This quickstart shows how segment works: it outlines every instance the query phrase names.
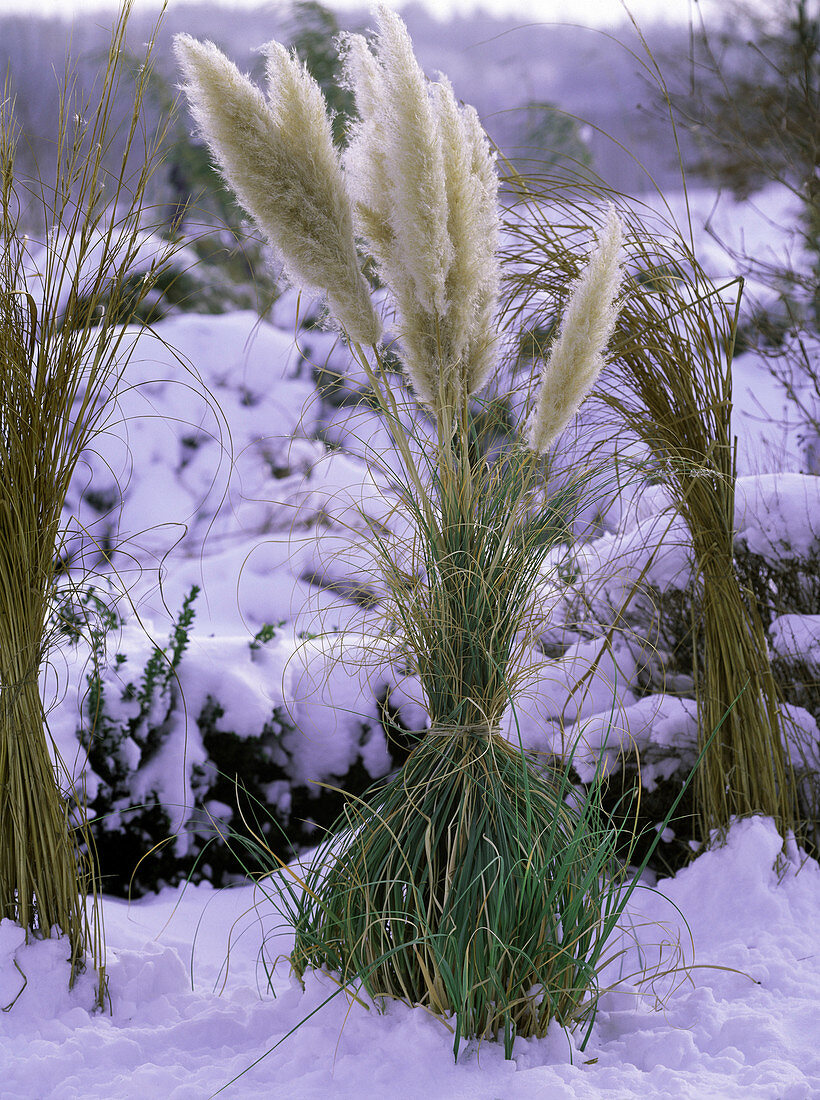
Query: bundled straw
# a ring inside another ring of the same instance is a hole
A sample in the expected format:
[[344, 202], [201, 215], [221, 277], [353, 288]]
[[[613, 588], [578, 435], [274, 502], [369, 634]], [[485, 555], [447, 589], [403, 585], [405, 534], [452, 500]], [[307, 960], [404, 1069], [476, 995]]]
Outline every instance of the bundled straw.
[[[356, 35], [346, 41], [346, 70], [359, 113], [346, 156], [344, 177], [355, 221], [393, 298], [402, 362], [414, 394], [435, 420], [435, 444], [418, 445], [402, 392], [387, 386], [380, 347], [362, 348], [356, 325], [339, 306], [338, 285], [325, 285], [296, 261], [301, 256], [334, 258], [318, 229], [337, 207], [338, 168], [324, 151], [307, 158], [295, 105], [289, 118], [266, 122], [265, 149], [230, 124], [240, 98], [260, 121], [276, 113], [216, 50], [183, 37], [175, 40], [195, 116], [224, 172], [251, 213], [269, 225], [293, 279], [324, 288], [337, 322], [346, 329], [404, 466], [399, 502], [411, 534], [403, 546], [373, 532], [373, 544], [388, 594], [385, 616], [394, 657], [420, 678], [432, 727], [395, 779], [348, 806], [295, 907], [294, 967], [327, 966], [347, 983], [359, 977], [371, 993], [402, 998], [456, 1018], [456, 1052], [460, 1036], [504, 1035], [508, 1057], [515, 1034], [542, 1034], [553, 1017], [567, 1024], [589, 1013], [603, 915], [613, 897], [599, 879], [613, 852], [613, 837], [598, 821], [595, 791], [581, 812], [567, 808], [567, 774], [539, 774], [498, 733], [503, 714], [525, 680], [541, 570], [549, 552], [565, 535], [580, 480], [545, 502], [541, 454], [573, 415], [601, 367], [620, 289], [620, 228], [614, 213], [572, 295], [552, 370], [543, 379], [530, 445], [517, 439], [494, 464], [485, 460], [473, 409], [497, 358], [498, 239], [497, 176], [490, 147], [473, 110], [458, 105], [446, 80], [431, 86], [418, 67], [406, 29], [394, 12], [378, 7], [378, 34], [371, 44]], [[274, 234], [290, 216], [288, 196], [309, 169], [328, 177], [312, 190], [322, 209]], [[273, 43], [281, 87], [307, 89], [309, 77]], [[328, 130], [311, 107], [317, 148]], [[313, 105], [318, 88], [302, 93]], [[269, 178], [274, 166], [288, 178]]]
[[[14, 154], [18, 135], [8, 88], [0, 116], [0, 438], [0, 915], [44, 936], [56, 926], [70, 940], [72, 979], [91, 952], [103, 983], [101, 931], [95, 907], [92, 923], [86, 918], [84, 893], [95, 886], [93, 867], [80, 867], [77, 839], [69, 823], [69, 800], [57, 787], [37, 678], [54, 639], [53, 589], [61, 560], [68, 559], [70, 534], [61, 527], [61, 514], [73, 470], [105, 412], [124, 366], [125, 324], [151, 289], [161, 267], [158, 259], [134, 294], [131, 271], [144, 240], [139, 224], [146, 186], [157, 163], [162, 131], [150, 141], [136, 168], [130, 162], [141, 125], [141, 105], [150, 66], [140, 70], [119, 165], [104, 163], [115, 135], [112, 107], [122, 74], [126, 25], [131, 4], [126, 3], [114, 26], [105, 71], [93, 100], [82, 100], [68, 71], [61, 101], [58, 134], [60, 155], [54, 184], [17, 179]], [[31, 240], [19, 225], [20, 208], [37, 209], [46, 230], [42, 246]]]
[[[611, 344], [612, 360], [596, 396], [615, 414], [615, 422], [643, 442], [690, 534], [698, 615], [693, 622], [696, 690], [701, 747], [718, 727], [696, 778], [696, 804], [704, 842], [716, 831], [722, 836], [733, 817], [763, 814], [773, 817], [784, 836], [796, 826], [797, 812], [794, 779], [782, 735], [777, 696], [762, 625], [752, 593], [742, 589], [734, 568], [735, 451], [731, 428], [733, 351], [741, 287], [738, 280], [718, 287], [706, 276], [691, 248], [676, 230], [653, 236], [634, 218], [627, 249], [639, 274], [624, 305]], [[561, 300], [566, 279], [576, 277], [577, 257], [565, 241], [586, 228], [579, 210], [600, 198], [600, 190], [584, 184], [581, 201], [562, 201], [511, 172], [510, 184], [518, 190], [523, 212], [511, 226], [508, 292], [518, 317], [536, 323], [543, 299]], [[555, 233], [556, 206], [564, 234]]]

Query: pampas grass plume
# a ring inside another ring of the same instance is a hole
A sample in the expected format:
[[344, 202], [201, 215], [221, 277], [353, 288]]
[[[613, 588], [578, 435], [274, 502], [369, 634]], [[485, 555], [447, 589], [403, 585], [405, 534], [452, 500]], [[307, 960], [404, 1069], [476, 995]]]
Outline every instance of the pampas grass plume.
[[346, 80], [355, 94], [359, 120], [353, 131], [344, 166], [355, 201], [358, 229], [370, 246], [383, 282], [389, 286], [396, 304], [405, 367], [418, 399], [435, 411], [452, 406], [463, 395], [478, 392], [495, 365], [498, 286], [498, 179], [488, 141], [473, 109], [459, 106], [446, 77], [431, 85], [419, 68], [405, 24], [396, 14], [382, 5], [377, 8], [378, 33], [371, 48], [362, 36], [348, 36], [345, 51]]
[[386, 138], [384, 124], [384, 107], [386, 95], [381, 67], [372, 53], [365, 38], [357, 33], [341, 36], [341, 50], [344, 62], [345, 84], [354, 92], [359, 119], [350, 130], [344, 164], [348, 191], [353, 202], [356, 225], [367, 241], [374, 259], [382, 273], [395, 271], [395, 236], [390, 217], [390, 208], [392, 184], [386, 152]]
[[453, 247], [453, 258], [447, 281], [447, 327], [452, 359], [460, 374], [460, 384], [470, 395], [480, 390], [495, 364], [496, 337], [495, 326], [499, 284], [498, 243], [498, 179], [488, 141], [474, 109], [458, 105], [450, 82], [442, 75], [434, 88], [434, 100], [444, 155], [448, 213], [448, 233]]
[[543, 369], [536, 405], [527, 425], [526, 434], [528, 447], [537, 454], [545, 453], [576, 412], [595, 383], [605, 363], [605, 351], [614, 330], [619, 310], [617, 301], [622, 282], [621, 256], [622, 226], [614, 207], [610, 207], [597, 246], [586, 267], [572, 289], [557, 338], [551, 349]]
[[446, 306], [446, 278], [452, 259], [452, 246], [447, 230], [447, 203], [444, 156], [434, 108], [428, 90], [428, 83], [417, 62], [406, 26], [397, 14], [379, 4], [377, 11], [379, 33], [374, 43], [385, 101], [377, 107], [384, 115], [385, 160], [390, 173], [393, 231], [401, 250], [402, 263], [412, 280], [419, 304], [430, 313], [444, 313]]
[[326, 294], [331, 313], [353, 341], [367, 345], [377, 344], [381, 330], [359, 262], [354, 239], [352, 211], [322, 92], [307, 70], [276, 41], [265, 48], [269, 89], [268, 100], [211, 42], [201, 43], [184, 33], [174, 38], [175, 53], [187, 82], [184, 87], [194, 118], [231, 188], [241, 203], [282, 256], [288, 278], [301, 289]]

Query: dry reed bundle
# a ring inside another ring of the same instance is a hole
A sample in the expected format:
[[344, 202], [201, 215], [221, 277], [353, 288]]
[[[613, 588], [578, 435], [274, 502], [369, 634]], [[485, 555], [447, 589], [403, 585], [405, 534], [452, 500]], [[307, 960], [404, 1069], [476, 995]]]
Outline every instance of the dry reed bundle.
[[[106, 63], [98, 86], [86, 96], [77, 89], [69, 64], [65, 73], [57, 130], [58, 160], [55, 180], [17, 178], [14, 153], [20, 136], [8, 87], [0, 116], [0, 480], [0, 916], [16, 920], [30, 932], [48, 936], [55, 927], [69, 938], [73, 979], [90, 953], [100, 975], [100, 997], [103, 991], [102, 933], [97, 906], [88, 918], [84, 893], [95, 888], [94, 867], [81, 859], [69, 812], [73, 792], [60, 791], [59, 761], [53, 762], [38, 677], [55, 639], [53, 592], [69, 538], [61, 517], [69, 483], [80, 456], [106, 414], [127, 360], [126, 325], [154, 284], [163, 264], [157, 257], [135, 292], [131, 271], [145, 239], [141, 225], [146, 186], [159, 162], [163, 131], [145, 135], [141, 107], [150, 69], [151, 41], [145, 65], [136, 78], [131, 114], [121, 126], [113, 115], [122, 80], [126, 25], [132, 3], [126, 2], [114, 24]], [[46, 229], [41, 243], [29, 238], [20, 223], [33, 210]], [[122, 151], [111, 168], [112, 145], [119, 134]], [[137, 148], [141, 133], [146, 147]]]
[[[626, 246], [631, 270], [630, 288], [610, 347], [612, 358], [597, 396], [646, 448], [690, 534], [700, 621], [693, 621], [696, 683], [701, 747], [717, 727], [696, 779], [696, 802], [703, 839], [708, 841], [713, 830], [724, 831], [733, 816], [763, 814], [773, 817], [783, 834], [796, 826], [797, 812], [792, 770], [781, 732], [777, 696], [764, 634], [753, 595], [741, 587], [734, 569], [735, 448], [731, 431], [732, 359], [742, 283], [738, 278], [717, 287], [704, 273], [690, 244], [670, 225], [651, 236], [636, 215], [630, 216]], [[509, 182], [522, 201], [515, 218], [510, 220], [511, 243], [507, 258], [509, 303], [518, 319], [536, 320], [535, 298], [560, 303], [566, 282], [579, 268], [573, 241], [587, 233], [603, 189], [584, 183], [573, 201], [511, 174]]]

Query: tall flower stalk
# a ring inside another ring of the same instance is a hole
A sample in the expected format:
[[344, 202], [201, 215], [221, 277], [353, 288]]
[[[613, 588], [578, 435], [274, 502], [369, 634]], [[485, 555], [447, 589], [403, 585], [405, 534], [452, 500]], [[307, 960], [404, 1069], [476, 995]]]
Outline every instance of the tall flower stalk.
[[[98, 87], [87, 97], [78, 91], [68, 68], [60, 104], [55, 180], [19, 178], [14, 160], [19, 135], [8, 85], [0, 113], [0, 568], [0, 917], [14, 919], [30, 932], [48, 936], [55, 927], [69, 938], [72, 980], [91, 955], [100, 976], [100, 998], [104, 985], [102, 929], [97, 909], [88, 915], [84, 895], [97, 887], [94, 867], [82, 858], [69, 812], [78, 792], [60, 789], [55, 778], [66, 779], [52, 753], [38, 678], [55, 641], [53, 593], [58, 572], [70, 556], [71, 535], [62, 517], [67, 490], [79, 457], [105, 418], [127, 360], [126, 325], [152, 288], [162, 265], [158, 258], [134, 291], [132, 271], [146, 239], [140, 225], [148, 182], [159, 159], [162, 130], [146, 139], [146, 148], [137, 150], [151, 51], [136, 80], [131, 111], [120, 130], [122, 152], [113, 168], [108, 159], [118, 126], [113, 111], [123, 71], [125, 32], [131, 4], [126, 2], [114, 25], [106, 65]], [[19, 218], [33, 212], [45, 228], [41, 242], [27, 235]]]
[[[385, 615], [394, 656], [420, 677], [431, 727], [396, 778], [347, 806], [336, 837], [296, 908], [295, 967], [326, 966], [348, 982], [358, 977], [372, 994], [395, 996], [456, 1017], [456, 1050], [461, 1035], [503, 1035], [509, 1053], [515, 1034], [543, 1034], [552, 1017], [568, 1024], [586, 1013], [600, 929], [612, 902], [599, 883], [613, 846], [592, 797], [580, 814], [566, 808], [567, 775], [537, 773], [500, 734], [501, 718], [525, 678], [541, 568], [551, 548], [563, 538], [575, 488], [544, 501], [541, 456], [572, 417], [600, 368], [620, 289], [619, 227], [614, 213], [572, 297], [551, 368], [543, 379], [528, 439], [515, 440], [497, 463], [485, 460], [473, 413], [498, 358], [498, 179], [491, 149], [473, 108], [459, 105], [446, 78], [432, 85], [418, 66], [406, 28], [395, 12], [377, 8], [378, 33], [371, 43], [352, 35], [343, 42], [346, 76], [359, 112], [342, 165], [329, 148], [329, 122], [319, 116], [317, 89], [295, 58], [272, 43], [267, 99], [212, 46], [178, 36], [176, 46], [193, 114], [229, 184], [283, 257], [294, 283], [324, 292], [335, 321], [347, 334], [404, 464], [400, 505], [411, 533], [403, 546], [374, 532], [373, 546], [388, 593]], [[361, 322], [367, 311], [341, 303], [339, 286], [361, 269], [356, 239], [363, 242], [390, 294], [395, 343], [412, 393], [435, 423], [434, 446], [419, 448], [405, 417], [407, 394], [385, 382], [380, 320]], [[297, 214], [289, 196], [305, 192], [311, 197]], [[344, 230], [331, 239], [323, 228], [334, 218]]]

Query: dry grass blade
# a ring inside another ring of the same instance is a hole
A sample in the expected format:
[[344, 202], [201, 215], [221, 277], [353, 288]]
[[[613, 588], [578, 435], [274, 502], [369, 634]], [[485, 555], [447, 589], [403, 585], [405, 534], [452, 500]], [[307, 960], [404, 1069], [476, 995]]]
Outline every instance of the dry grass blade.
[[[73, 977], [91, 953], [103, 984], [101, 925], [97, 911], [87, 916], [84, 894], [95, 887], [93, 868], [83, 865], [69, 815], [73, 793], [59, 790], [59, 761], [53, 762], [38, 678], [52, 643], [54, 583], [65, 546], [61, 515], [69, 483], [79, 458], [100, 424], [127, 361], [126, 325], [154, 284], [163, 262], [156, 256], [135, 293], [132, 281], [133, 267], [147, 240], [141, 225], [147, 184], [160, 159], [162, 129], [152, 135], [143, 131], [142, 101], [150, 68], [151, 42], [133, 94], [133, 110], [122, 126], [114, 117], [115, 94], [123, 77], [125, 33], [131, 4], [126, 2], [114, 24], [107, 62], [97, 87], [87, 97], [78, 91], [68, 64], [58, 118], [56, 178], [19, 179], [15, 171], [15, 150], [19, 135], [8, 85], [0, 116], [0, 232], [3, 246], [0, 261], [0, 914], [43, 936], [58, 928], [70, 940]], [[20, 221], [34, 211], [46, 230], [41, 243], [28, 237]], [[119, 134], [123, 151], [111, 167], [113, 138]]]

